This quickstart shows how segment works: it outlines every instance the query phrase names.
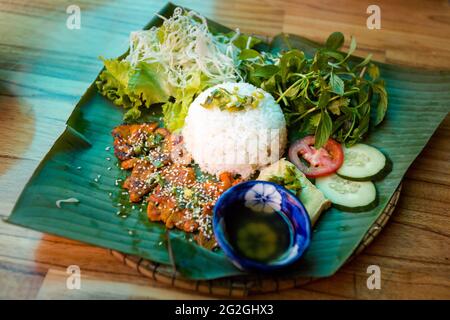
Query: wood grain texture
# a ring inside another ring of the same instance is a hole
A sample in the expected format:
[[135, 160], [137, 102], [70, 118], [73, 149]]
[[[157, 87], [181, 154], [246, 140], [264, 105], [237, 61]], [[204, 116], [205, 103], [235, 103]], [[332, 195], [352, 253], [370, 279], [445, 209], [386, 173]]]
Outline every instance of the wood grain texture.
[[181, 299], [185, 300], [206, 299], [210, 299], [213, 297], [207, 297], [190, 292], [181, 290], [175, 291], [161, 287], [160, 285], [150, 286], [148, 284], [142, 285], [135, 284], [130, 282], [127, 277], [118, 277], [118, 279], [111, 280], [107, 274], [90, 272], [90, 273], [82, 273], [80, 279], [80, 288], [68, 289], [66, 285], [67, 277], [66, 269], [50, 269], [47, 274], [37, 295], [37, 299], [48, 300], [61, 299], [65, 300], [78, 299], [122, 299], [137, 299], [154, 300]]
[[[128, 33], [143, 26], [166, 1], [154, 0], [97, 1], [91, 0], [76, 1], [81, 9], [81, 30], [66, 29], [66, 9], [73, 1], [57, 0], [0, 0], [0, 218], [8, 216], [20, 192], [42, 158], [64, 128], [64, 124], [74, 105], [102, 67], [97, 56], [114, 57], [126, 50]], [[370, 247], [332, 277], [314, 282], [301, 288], [254, 298], [311, 299], [353, 299], [390, 298], [411, 299], [450, 298], [450, 119], [448, 115], [422, 153], [407, 173], [399, 205], [390, 222]], [[448, 1], [378, 1], [381, 11], [381, 30], [367, 30], [366, 25], [366, 8], [372, 1], [322, 0], [318, 1], [246, 0], [218, 1], [185, 0], [176, 2], [194, 9], [221, 23], [248, 33], [273, 35], [282, 31], [299, 34], [322, 42], [330, 32], [338, 30], [357, 37], [359, 48], [356, 53], [363, 56], [372, 51], [377, 61], [444, 70], [450, 70], [450, 10]], [[75, 296], [102, 298], [102, 282], [106, 288], [116, 282], [138, 288], [156, 285], [133, 270], [119, 263], [103, 249], [21, 228], [0, 221], [0, 298], [45, 298], [58, 277], [46, 278], [49, 268], [63, 270], [74, 263], [95, 279], [94, 290]], [[366, 288], [367, 265], [380, 265], [382, 273], [382, 289], [370, 291]], [[127, 294], [119, 297], [143, 298], [143, 294]], [[166, 290], [166, 296], [175, 298], [179, 293]]]

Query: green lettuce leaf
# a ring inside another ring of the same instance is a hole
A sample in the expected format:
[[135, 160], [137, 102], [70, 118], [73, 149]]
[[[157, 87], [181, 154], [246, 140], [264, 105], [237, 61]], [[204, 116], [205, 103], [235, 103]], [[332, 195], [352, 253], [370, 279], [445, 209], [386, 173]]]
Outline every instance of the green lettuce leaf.
[[141, 62], [136, 65], [136, 66], [131, 73], [128, 83], [128, 90], [139, 96], [146, 107], [150, 107], [152, 104], [165, 102], [168, 101], [172, 93], [171, 87], [168, 83], [166, 74], [159, 63], [152, 63], [152, 64]]
[[164, 121], [166, 128], [173, 132], [178, 131], [184, 126], [184, 121], [187, 115], [189, 107], [192, 102], [198, 94], [204, 90], [208, 86], [204, 75], [200, 71], [193, 75], [189, 84], [184, 90], [178, 89], [174, 97], [175, 97], [175, 102], [170, 101], [166, 103], [162, 106], [162, 109], [164, 117]]
[[124, 120], [137, 120], [141, 115], [141, 107], [149, 108], [155, 104], [163, 103], [162, 107], [165, 126], [171, 131], [176, 131], [182, 128], [190, 105], [197, 95], [202, 91], [207, 88], [208, 84], [206, 76], [199, 71], [192, 76], [187, 87], [183, 89], [173, 88], [167, 80], [167, 76], [159, 63], [152, 63], [152, 64], [140, 62], [133, 68], [128, 61], [112, 59], [103, 59], [105, 70], [100, 74], [99, 79], [96, 83], [100, 93], [117, 105], [128, 109], [124, 116]]
[[130, 64], [128, 62], [124, 61], [120, 61], [113, 59], [108, 60], [106, 59], [102, 59], [104, 63], [106, 71], [120, 86], [127, 87], [129, 80], [129, 75], [131, 68]]
[[167, 81], [167, 79], [160, 65], [156, 63], [152, 64], [143, 63], [139, 63], [136, 67], [132, 67], [129, 62], [123, 60], [111, 59], [102, 59], [106, 69], [99, 75], [99, 79], [96, 83], [100, 93], [117, 105], [129, 109], [124, 116], [124, 120], [135, 120], [141, 116], [141, 107], [149, 107], [154, 104], [167, 102], [171, 96], [173, 91]]
[[96, 83], [100, 93], [117, 105], [126, 108], [138, 107], [141, 103], [140, 98], [127, 91], [130, 70], [131, 68], [129, 63], [112, 59], [110, 60], [103, 59], [105, 70], [99, 75], [99, 79]]

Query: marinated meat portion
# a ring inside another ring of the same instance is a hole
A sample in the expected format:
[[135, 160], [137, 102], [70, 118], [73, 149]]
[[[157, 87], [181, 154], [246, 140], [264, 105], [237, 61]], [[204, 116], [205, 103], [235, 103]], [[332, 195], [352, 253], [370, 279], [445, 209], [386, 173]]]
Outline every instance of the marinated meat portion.
[[176, 164], [172, 164], [163, 168], [162, 168], [161, 172], [165, 181], [169, 184], [176, 187], [181, 186], [187, 186], [191, 185], [196, 182], [196, 177], [194, 169], [192, 167]]
[[135, 166], [140, 160], [139, 158], [131, 158], [126, 160], [125, 160], [121, 162], [121, 168], [127, 170], [133, 169]]
[[147, 201], [147, 215], [149, 220], [163, 222], [167, 228], [177, 228], [187, 232], [196, 232], [195, 240], [201, 245], [212, 249], [216, 244], [212, 232], [212, 210], [217, 199], [224, 191], [240, 181], [231, 174], [224, 172], [218, 178], [204, 175], [198, 176], [191, 157], [184, 147], [182, 135], [171, 134], [164, 128], [159, 128], [156, 123], [143, 124], [122, 125], [115, 128], [112, 132], [114, 139], [114, 153], [121, 162], [120, 167], [125, 170], [131, 170], [131, 174], [127, 178], [123, 184], [123, 188], [128, 190], [130, 201], [134, 202]]
[[[133, 167], [131, 175], [124, 181], [123, 188], [128, 190], [131, 202], [137, 202], [141, 201], [143, 196], [150, 192], [153, 182], [151, 178], [156, 168], [150, 161], [142, 159], [138, 159]], [[134, 158], [126, 161], [129, 161], [138, 158]]]
[[121, 125], [113, 129], [112, 134], [114, 138], [114, 152], [116, 157], [120, 160], [126, 160], [131, 158], [134, 156], [139, 154], [139, 150], [146, 141], [149, 136], [155, 136], [152, 134], [158, 126], [157, 123], [153, 123], [149, 124], [141, 124]]

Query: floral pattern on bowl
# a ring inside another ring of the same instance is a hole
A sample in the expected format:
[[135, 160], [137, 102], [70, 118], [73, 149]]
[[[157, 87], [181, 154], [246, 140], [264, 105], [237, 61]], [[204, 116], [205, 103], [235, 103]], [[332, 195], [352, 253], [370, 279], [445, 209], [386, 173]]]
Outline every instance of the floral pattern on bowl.
[[281, 195], [273, 185], [264, 183], [257, 183], [250, 189], [245, 193], [245, 206], [248, 208], [258, 212], [272, 213], [275, 211], [281, 211], [281, 202], [282, 198]]

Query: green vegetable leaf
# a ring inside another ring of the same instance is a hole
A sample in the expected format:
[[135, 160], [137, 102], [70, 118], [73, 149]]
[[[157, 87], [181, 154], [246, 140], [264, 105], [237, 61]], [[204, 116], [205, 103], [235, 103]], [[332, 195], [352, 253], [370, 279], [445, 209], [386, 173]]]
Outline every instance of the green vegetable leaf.
[[351, 39], [350, 48], [349, 46], [349, 51], [347, 53], [347, 57], [351, 56], [354, 52], [356, 50], [357, 42], [356, 43], [356, 38], [352, 36]]
[[310, 124], [315, 127], [318, 127], [319, 124], [321, 119], [321, 113], [317, 113], [315, 114], [309, 118]]
[[328, 63], [328, 56], [321, 51], [319, 51], [321, 50], [317, 51], [314, 57], [311, 67], [314, 71], [319, 72], [320, 72], [327, 69]]
[[265, 65], [261, 66], [257, 65], [251, 75], [255, 77], [268, 78], [272, 77], [275, 74], [280, 71], [279, 67], [278, 67], [274, 65]]
[[301, 88], [300, 85], [295, 85], [297, 86], [292, 86], [287, 89], [284, 93], [284, 96], [289, 98], [296, 99], [294, 98], [298, 95]]
[[[253, 36], [249, 36], [241, 34], [234, 40], [233, 39], [233, 44], [238, 48], [242, 50], [246, 49], [250, 49], [254, 47], [256, 45], [262, 42], [263, 41]], [[233, 37], [236, 35], [236, 32], [231, 32], [227, 34], [227, 37], [231, 39]]]
[[135, 120], [141, 116], [141, 111], [138, 109], [143, 106], [149, 107], [153, 104], [167, 101], [172, 93], [172, 89], [158, 64], [139, 63], [136, 67], [132, 68], [128, 61], [113, 59], [109, 60], [103, 59], [105, 70], [100, 74], [99, 79], [96, 83], [100, 93], [105, 96], [116, 104], [130, 110], [125, 113], [124, 120]]
[[[341, 61], [345, 58], [344, 57], [341, 53], [335, 51], [325, 50], [321, 50], [321, 52], [325, 55], [333, 58], [337, 60], [337, 61]], [[332, 63], [330, 62], [329, 62], [330, 64]]]
[[[110, 60], [104, 60], [105, 66], [105, 70], [100, 73], [99, 80], [95, 82], [100, 93], [109, 99], [115, 104], [119, 106], [123, 106], [125, 108], [137, 108], [143, 104], [139, 97], [128, 89], [129, 75], [131, 72], [131, 67], [128, 62], [120, 61], [114, 59]], [[128, 118], [132, 117], [138, 114], [136, 111], [128, 113]]]
[[332, 126], [333, 126], [331, 117], [330, 116], [327, 111], [322, 111], [321, 116], [321, 120], [318, 126], [317, 127], [315, 135], [315, 148], [318, 149], [320, 148], [326, 143], [330, 136], [332, 131]]
[[110, 59], [110, 60], [102, 58], [100, 58], [103, 62], [104, 64], [106, 69], [113, 78], [122, 86], [127, 87], [128, 85], [129, 78], [129, 74], [131, 69], [131, 67], [129, 63], [125, 61], [119, 61], [115, 59]]
[[379, 78], [380, 76], [379, 68], [375, 64], [371, 63], [368, 67], [367, 71], [372, 80], [375, 80]]
[[282, 78], [276, 73], [268, 79], [261, 83], [261, 88], [268, 92], [272, 92], [273, 94], [277, 88], [277, 83], [282, 80], [277, 79], [280, 78]]
[[[273, 56], [263, 55], [261, 60], [256, 63], [249, 62], [240, 64], [249, 82], [262, 88], [274, 96], [281, 107], [286, 119], [290, 137], [316, 133], [319, 137], [318, 143], [322, 144], [325, 139], [330, 136], [330, 127], [332, 127], [331, 134], [338, 142], [349, 144], [360, 141], [367, 131], [369, 121], [379, 124], [385, 116], [387, 108], [387, 95], [380, 78], [378, 67], [371, 62], [371, 54], [358, 62], [348, 61], [351, 55], [355, 52], [357, 44], [356, 38], [352, 37], [349, 46], [348, 52], [344, 53], [337, 51], [344, 44], [344, 37], [340, 32], [331, 34], [323, 48], [316, 47], [312, 50], [305, 46], [295, 48], [295, 40], [290, 46], [290, 39], [285, 35], [277, 37], [278, 43], [283, 42], [278, 49], [272, 51]], [[371, 119], [366, 115], [369, 109], [377, 110], [376, 119]], [[280, 69], [267, 70], [264, 66], [275, 64]], [[297, 48], [305, 48], [307, 55]]]
[[340, 32], [333, 32], [328, 38], [326, 41], [326, 48], [330, 49], [331, 50], [337, 50], [342, 47], [342, 46], [344, 43], [344, 35]]
[[188, 112], [190, 105], [198, 93], [202, 91], [206, 88], [207, 84], [204, 80], [200, 71], [192, 76], [188, 86], [183, 90], [179, 89], [175, 91], [173, 95], [175, 98], [175, 102], [166, 102], [162, 107], [163, 114], [164, 118], [164, 123], [167, 128], [172, 132], [182, 130], [180, 129], [184, 126], [184, 122]]
[[375, 122], [375, 126], [379, 125], [383, 120], [387, 111], [388, 103], [388, 99], [387, 94], [384, 83], [385, 82], [381, 81], [372, 86], [374, 92], [378, 94], [379, 100], [378, 100], [376, 116]]
[[367, 65], [371, 60], [372, 58], [372, 54], [370, 54], [372, 53], [368, 54], [366, 58], [353, 68], [356, 69], [357, 69]]
[[141, 111], [140, 111], [138, 106], [134, 106], [126, 112], [124, 116], [124, 120], [127, 121], [138, 119], [141, 115]]
[[140, 62], [136, 66], [129, 79], [128, 88], [131, 91], [142, 98], [144, 105], [148, 107], [153, 104], [158, 103], [166, 102], [171, 95], [172, 91], [166, 77], [164, 76], [164, 72], [158, 63], [147, 64], [149, 63]]
[[251, 49], [245, 49], [243, 50], [242, 50], [239, 56], [240, 61], [241, 60], [245, 60], [257, 58], [261, 56], [259, 52], [255, 50]]
[[349, 105], [350, 100], [347, 98], [339, 98], [339, 99], [332, 101], [327, 107], [330, 112], [335, 115], [340, 115], [341, 113], [341, 107], [345, 106], [345, 107]]
[[317, 107], [318, 106], [321, 109], [325, 108], [329, 102], [330, 98], [330, 93], [328, 91], [324, 91], [320, 94], [319, 98]]
[[282, 82], [285, 83], [289, 74], [292, 73], [301, 72], [305, 61], [305, 57], [304, 53], [298, 50], [294, 49], [289, 51], [282, 55], [281, 59], [279, 64]]
[[183, 109], [183, 104], [179, 102], [166, 102], [162, 107], [164, 118], [164, 123], [167, 128], [171, 131], [177, 130], [178, 128], [182, 128], [184, 124], [184, 120], [187, 115], [187, 110]]
[[337, 75], [335, 73], [331, 73], [330, 80], [331, 91], [341, 96], [344, 94], [344, 83], [342, 79]]
[[353, 137], [353, 138], [356, 142], [362, 140], [364, 136], [367, 132], [369, 128], [370, 116], [370, 104], [365, 102], [364, 106], [366, 110], [362, 113], [362, 117], [359, 124], [357, 129], [358, 129], [356, 136], [354, 132]]

